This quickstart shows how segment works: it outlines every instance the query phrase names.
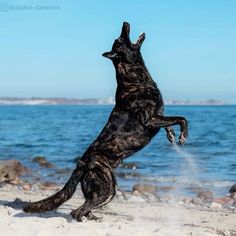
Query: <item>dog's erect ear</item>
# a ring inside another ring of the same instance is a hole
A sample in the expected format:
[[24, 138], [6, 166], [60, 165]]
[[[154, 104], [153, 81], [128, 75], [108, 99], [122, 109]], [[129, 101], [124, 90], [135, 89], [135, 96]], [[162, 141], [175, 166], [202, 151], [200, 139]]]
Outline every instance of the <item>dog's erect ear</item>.
[[101, 55], [112, 60], [113, 59], [118, 58], [118, 57], [117, 53], [110, 51], [112, 52], [106, 52]]
[[142, 33], [139, 37], [137, 41], [133, 43], [133, 47], [138, 48], [136, 49], [140, 49], [142, 45], [143, 41], [144, 43], [145, 37], [145, 33]]

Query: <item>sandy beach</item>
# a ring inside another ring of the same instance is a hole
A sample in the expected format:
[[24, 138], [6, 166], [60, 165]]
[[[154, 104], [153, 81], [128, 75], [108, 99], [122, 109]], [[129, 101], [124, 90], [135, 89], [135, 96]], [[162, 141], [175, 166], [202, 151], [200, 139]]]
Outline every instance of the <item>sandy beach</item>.
[[79, 189], [74, 197], [63, 205], [56, 211], [39, 214], [26, 214], [21, 209], [24, 202], [40, 200], [54, 191], [43, 191], [39, 192], [27, 191], [14, 187], [6, 188], [8, 187], [0, 188], [0, 223], [1, 235], [6, 236], [16, 235], [29, 236], [38, 235], [36, 236], [66, 235], [70, 236], [75, 235], [83, 235], [110, 236], [127, 235], [144, 236], [148, 235], [183, 236], [187, 235], [196, 236], [213, 236], [215, 235], [236, 236], [236, 212], [223, 209], [216, 209], [192, 208], [180, 204], [176, 205], [158, 202], [159, 201], [146, 201], [139, 196], [131, 195], [124, 200], [120, 191], [113, 201], [102, 209], [94, 211], [95, 215], [103, 218], [99, 222], [85, 220], [81, 223], [76, 222], [69, 214], [71, 210], [76, 208], [83, 203], [83, 198]]

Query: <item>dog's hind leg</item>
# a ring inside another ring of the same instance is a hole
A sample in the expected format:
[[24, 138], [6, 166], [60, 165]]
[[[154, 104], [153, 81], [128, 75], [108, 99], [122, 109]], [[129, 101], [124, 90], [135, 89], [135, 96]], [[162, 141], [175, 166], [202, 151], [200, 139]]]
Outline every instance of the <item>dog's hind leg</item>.
[[95, 197], [91, 199], [87, 199], [83, 205], [77, 209], [76, 209], [71, 212], [72, 217], [78, 221], [79, 222], [81, 222], [84, 215], [88, 220], [97, 220], [102, 218], [96, 216], [92, 214], [91, 210], [96, 209], [107, 204], [111, 201], [115, 194], [114, 193], [115, 191], [111, 193], [110, 194], [104, 193], [105, 194], [98, 197], [97, 198], [95, 191], [94, 193]]
[[96, 167], [92, 170], [91, 170], [85, 174], [81, 181], [82, 190], [86, 199], [85, 203], [80, 207], [76, 209], [71, 212], [72, 217], [78, 221], [82, 221], [83, 216], [87, 217], [87, 219], [91, 219], [94, 220], [99, 219], [98, 217], [94, 216], [91, 212], [91, 210], [98, 208], [110, 202], [115, 195], [115, 185], [116, 183], [113, 174], [111, 170], [106, 168], [96, 168]]
[[187, 120], [183, 117], [172, 117], [156, 116], [151, 120], [150, 125], [154, 127], [155, 128], [159, 128], [163, 127], [166, 128], [173, 125], [180, 125], [181, 131], [179, 138], [180, 145], [185, 143], [188, 136], [188, 124]]

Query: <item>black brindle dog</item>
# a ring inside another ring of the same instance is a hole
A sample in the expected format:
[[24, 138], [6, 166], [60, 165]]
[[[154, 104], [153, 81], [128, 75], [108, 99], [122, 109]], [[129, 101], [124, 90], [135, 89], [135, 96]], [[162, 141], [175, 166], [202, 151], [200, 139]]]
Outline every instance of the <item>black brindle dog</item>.
[[144, 147], [149, 143], [153, 136], [157, 134], [160, 128], [165, 128], [169, 142], [175, 142], [175, 135], [170, 125], [180, 125], [181, 131], [179, 139], [180, 145], [186, 141], [188, 134], [188, 127], [186, 119], [182, 117], [167, 117], [163, 116], [164, 105], [161, 94], [156, 84], [152, 79], [143, 61], [140, 50], [142, 44], [145, 38], [145, 34], [141, 34], [136, 43], [131, 43], [129, 36], [130, 28], [129, 24], [124, 21], [121, 34], [119, 38], [115, 40], [111, 51], [103, 54], [103, 56], [111, 59], [115, 68], [117, 81], [116, 104], [112, 112], [106, 125], [97, 138], [89, 147], [83, 155], [77, 165], [70, 178], [63, 188], [54, 195], [44, 200], [28, 204], [24, 209], [25, 212], [44, 212], [58, 208], [64, 202], [71, 198], [76, 189], [77, 184], [80, 182], [85, 199], [85, 203], [80, 207], [72, 211], [71, 214], [77, 221], [82, 221], [83, 216], [89, 219], [98, 219], [90, 211], [109, 203], [115, 195], [116, 181], [112, 170], [117, 167], [123, 159], [128, 157]]

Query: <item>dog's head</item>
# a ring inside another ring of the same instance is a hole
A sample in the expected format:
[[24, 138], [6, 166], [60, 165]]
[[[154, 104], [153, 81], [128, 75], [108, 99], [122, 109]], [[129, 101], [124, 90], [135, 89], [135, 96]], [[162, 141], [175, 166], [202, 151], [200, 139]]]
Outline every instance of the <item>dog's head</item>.
[[112, 51], [103, 53], [103, 56], [108, 58], [112, 60], [114, 64], [123, 63], [133, 64], [138, 61], [137, 60], [141, 59], [141, 55], [140, 50], [142, 44], [145, 38], [145, 34], [143, 33], [141, 34], [136, 42], [132, 43], [129, 36], [130, 31], [130, 27], [129, 23], [125, 22], [124, 21], [122, 29], [121, 34], [114, 42], [111, 50]]

